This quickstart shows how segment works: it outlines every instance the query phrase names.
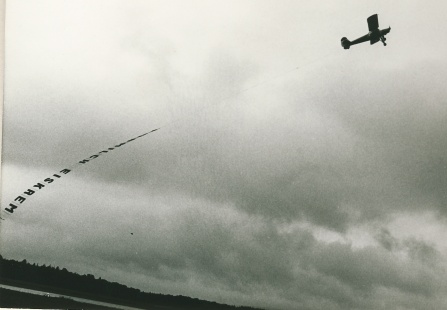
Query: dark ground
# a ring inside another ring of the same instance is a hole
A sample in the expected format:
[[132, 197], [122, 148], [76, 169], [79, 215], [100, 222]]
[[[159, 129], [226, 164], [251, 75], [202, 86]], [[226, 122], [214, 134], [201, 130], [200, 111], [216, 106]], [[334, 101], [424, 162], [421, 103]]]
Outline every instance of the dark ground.
[[[255, 308], [234, 306], [183, 296], [176, 296], [145, 292], [114, 282], [110, 282], [104, 279], [98, 278], [91, 274], [83, 275], [71, 272], [64, 268], [29, 263], [25, 260], [19, 261], [3, 258], [0, 254], [0, 283], [2, 284], [56, 294], [77, 297], [94, 301], [99, 301], [113, 304], [142, 309], [162, 310], [256, 310]], [[107, 306], [102, 306], [75, 301], [68, 298], [47, 297], [4, 289], [0, 289], [0, 307], [18, 308], [63, 309], [114, 309]]]
[[0, 288], [0, 308], [19, 308], [42, 309], [112, 309], [117, 310], [114, 308], [109, 308], [107, 307], [77, 302], [66, 298], [52, 297], [48, 297], [42, 296]]

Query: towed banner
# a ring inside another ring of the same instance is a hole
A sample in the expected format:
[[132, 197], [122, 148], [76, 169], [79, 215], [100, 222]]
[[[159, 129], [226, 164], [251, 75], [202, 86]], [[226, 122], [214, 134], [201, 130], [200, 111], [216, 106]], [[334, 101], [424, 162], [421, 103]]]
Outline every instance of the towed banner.
[[[52, 183], [56, 180], [62, 177], [62, 175], [67, 174], [73, 170], [73, 168], [67, 168], [59, 171], [51, 176], [46, 178], [42, 181], [32, 186], [25, 191], [14, 199], [8, 206], [1, 210], [1, 214], [0, 219], [3, 220], [12, 213], [31, 196], [48, 185]], [[107, 153], [128, 143], [133, 141], [155, 131], [159, 130], [161, 128], [157, 128], [150, 131], [109, 148], [101, 151], [87, 158], [82, 160], [74, 165], [85, 164], [98, 157], [103, 154]]]

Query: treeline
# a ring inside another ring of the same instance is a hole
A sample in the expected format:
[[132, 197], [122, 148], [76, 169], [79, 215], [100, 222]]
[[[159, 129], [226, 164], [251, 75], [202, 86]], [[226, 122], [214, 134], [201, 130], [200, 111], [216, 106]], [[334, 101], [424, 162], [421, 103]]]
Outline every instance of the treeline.
[[26, 283], [29, 288], [44, 288], [55, 293], [76, 295], [79, 297], [89, 298], [101, 301], [112, 302], [136, 307], [145, 308], [156, 305], [181, 309], [226, 309], [252, 310], [255, 308], [233, 306], [220, 304], [188, 297], [148, 293], [114, 282], [110, 282], [100, 278], [95, 278], [92, 274], [82, 275], [71, 272], [64, 268], [43, 265], [31, 264], [24, 260], [20, 262], [18, 261], [5, 259], [0, 254], [0, 281], [5, 284], [9, 284]]

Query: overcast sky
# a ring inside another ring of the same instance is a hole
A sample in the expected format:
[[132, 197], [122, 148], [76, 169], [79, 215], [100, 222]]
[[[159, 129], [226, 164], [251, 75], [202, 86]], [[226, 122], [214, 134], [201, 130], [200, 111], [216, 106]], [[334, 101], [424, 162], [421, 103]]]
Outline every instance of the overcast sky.
[[[437, 309], [447, 308], [447, 57], [447, 5], [440, 1], [148, 1], [10, 0], [6, 6], [6, 66], [3, 134], [2, 209], [37, 183], [85, 158], [157, 127], [161, 129], [81, 165], [27, 199], [7, 220], [1, 222], [1, 256], [60, 267], [118, 282], [150, 292], [188, 296], [231, 304], [277, 309]], [[391, 27], [386, 45], [365, 43], [344, 51], [339, 42], [343, 35], [352, 40], [367, 33], [366, 17], [378, 13], [380, 27]]]

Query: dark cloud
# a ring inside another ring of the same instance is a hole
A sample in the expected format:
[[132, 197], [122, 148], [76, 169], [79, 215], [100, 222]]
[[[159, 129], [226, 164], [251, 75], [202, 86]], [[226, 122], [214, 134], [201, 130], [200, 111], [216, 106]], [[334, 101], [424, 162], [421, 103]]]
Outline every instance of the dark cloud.
[[377, 234], [376, 239], [379, 243], [381, 245], [386, 249], [389, 251], [393, 251], [394, 250], [399, 246], [399, 243], [397, 239], [393, 237], [389, 231], [389, 230], [382, 228], [379, 234]]
[[382, 247], [389, 251], [394, 252], [403, 252], [407, 254], [409, 258], [415, 261], [419, 261], [426, 265], [435, 266], [439, 264], [442, 260], [441, 258], [442, 256], [433, 244], [428, 243], [425, 241], [414, 238], [414, 237], [402, 240], [400, 240], [392, 235], [388, 229], [382, 228], [378, 234], [377, 233], [376, 239]]
[[[221, 99], [243, 91], [249, 74], [237, 71], [249, 66], [229, 56], [220, 56], [212, 64], [204, 81], [210, 80], [207, 92], [198, 97], [188, 97], [190, 101], [198, 100], [197, 106], [222, 102], [219, 106], [202, 111], [194, 107], [186, 111], [179, 121], [99, 159], [82, 172], [108, 182], [129, 182], [153, 191], [178, 192], [219, 202], [233, 203], [247, 212], [283, 219], [307, 219], [316, 224], [340, 231], [345, 230], [353, 220], [383, 217], [396, 211], [421, 206], [443, 210], [445, 203], [445, 164], [442, 152], [447, 146], [444, 122], [447, 114], [438, 101], [440, 97], [434, 90], [429, 98], [417, 91], [403, 91], [420, 82], [405, 77], [417, 69], [412, 68], [383, 77], [381, 82], [390, 89], [383, 89], [382, 84], [369, 85], [369, 79], [359, 80], [357, 88], [347, 93], [339, 92], [352, 78], [323, 86], [321, 94], [312, 94], [312, 102], [329, 103], [323, 107], [300, 101], [289, 116], [282, 109], [275, 109], [275, 101], [267, 101], [271, 113], [260, 119], [252, 118], [244, 109], [258, 105], [245, 98], [239, 102], [227, 101]], [[138, 133], [126, 137], [108, 124], [95, 134], [79, 134], [69, 126], [64, 128], [60, 117], [38, 117], [43, 126], [54, 126], [53, 120], [60, 125], [47, 129], [48, 137], [22, 133], [24, 124], [12, 123], [5, 127], [5, 160], [10, 160], [9, 152], [16, 150], [18, 142], [25, 148], [19, 157], [14, 155], [13, 162], [53, 166], [70, 164], [99, 151], [129, 138]], [[360, 89], [381, 89], [371, 93], [367, 100], [361, 100]], [[388, 98], [381, 95], [400, 91], [403, 96]], [[259, 89], [256, 93], [270, 94], [277, 88], [265, 90]], [[424, 68], [441, 77], [444, 71]], [[360, 100], [350, 101], [343, 99], [349, 94]], [[286, 104], [286, 108], [293, 103], [293, 94]], [[239, 80], [229, 79], [225, 76], [237, 76]], [[424, 87], [430, 90], [433, 86], [427, 83]], [[331, 98], [320, 97], [331, 93]], [[282, 118], [288, 122], [277, 123]]]
[[[171, 294], [184, 294], [216, 300], [216, 288], [226, 292], [227, 296], [234, 294], [236, 303], [290, 309], [298, 305], [304, 309], [319, 309], [326, 306], [335, 309], [376, 309], [378, 294], [384, 291], [392, 295], [384, 299], [388, 304], [405, 305], [405, 301], [391, 303], [396, 294], [414, 298], [422, 304], [421, 300], [439, 300], [434, 305], [441, 306], [446, 303], [441, 297], [447, 285], [441, 256], [434, 246], [415, 238], [398, 239], [385, 229], [381, 230], [378, 236], [381, 246], [369, 246], [362, 248], [355, 248], [349, 244], [337, 242], [328, 243], [317, 240], [309, 230], [304, 228], [286, 229], [288, 223], [246, 213], [227, 205], [215, 205], [210, 202], [179, 197], [175, 200], [153, 196], [125, 198], [120, 202], [102, 204], [90, 194], [96, 190], [102, 193], [97, 196], [106, 197], [113, 192], [123, 195], [127, 188], [116, 187], [107, 189], [110, 185], [106, 184], [98, 188], [86, 189], [85, 207], [74, 208], [75, 198], [72, 203], [61, 203], [66, 199], [77, 196], [77, 192], [59, 198], [61, 202], [49, 201], [51, 208], [46, 214], [30, 209], [25, 217], [14, 223], [17, 236], [17, 246], [6, 240], [4, 250], [13, 256], [26, 254], [29, 261], [62, 265], [75, 271], [91, 272], [106, 279], [117, 280], [117, 269], [120, 281], [150, 291], [161, 292], [166, 285], [171, 287]], [[269, 292], [268, 301], [257, 295], [261, 288]], [[47, 251], [53, 253], [51, 261], [46, 258]], [[240, 295], [253, 296], [249, 301], [243, 299]], [[79, 267], [79, 261], [83, 261], [83, 267]], [[206, 291], [211, 287], [215, 290], [210, 292]], [[132, 217], [135, 212], [139, 218]]]

